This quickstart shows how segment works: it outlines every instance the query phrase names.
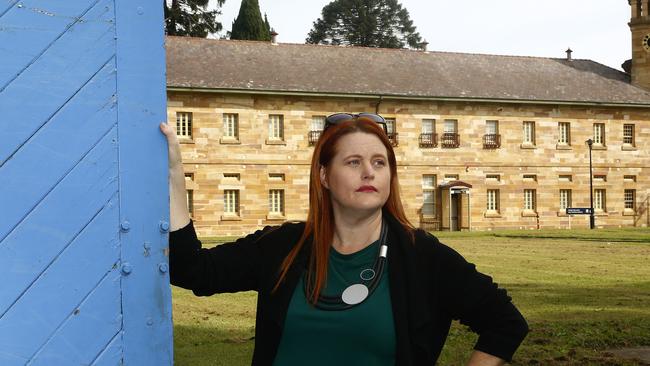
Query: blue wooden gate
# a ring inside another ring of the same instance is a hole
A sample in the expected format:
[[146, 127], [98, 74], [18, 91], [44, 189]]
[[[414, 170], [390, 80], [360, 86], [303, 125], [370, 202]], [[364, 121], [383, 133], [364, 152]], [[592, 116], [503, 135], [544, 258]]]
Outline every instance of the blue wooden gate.
[[165, 141], [157, 126], [166, 118], [163, 19], [161, 0], [0, 0], [0, 365], [171, 365], [172, 357], [171, 299], [166, 255], [168, 223], [167, 155]]

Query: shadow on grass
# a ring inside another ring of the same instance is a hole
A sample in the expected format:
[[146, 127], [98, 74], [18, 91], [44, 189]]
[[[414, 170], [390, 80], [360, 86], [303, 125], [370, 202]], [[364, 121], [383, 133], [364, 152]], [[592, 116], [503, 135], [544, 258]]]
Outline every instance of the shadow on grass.
[[610, 241], [620, 243], [637, 243], [650, 244], [650, 237], [645, 237], [635, 238], [629, 237], [627, 238], [619, 236], [613, 237], [609, 236], [599, 237], [590, 237], [580, 236], [562, 235], [564, 236], [549, 234], [551, 235], [537, 234], [498, 234], [498, 233], [491, 236], [502, 238], [525, 239], [541, 239], [564, 240], [589, 241], [594, 242], [603, 242]]

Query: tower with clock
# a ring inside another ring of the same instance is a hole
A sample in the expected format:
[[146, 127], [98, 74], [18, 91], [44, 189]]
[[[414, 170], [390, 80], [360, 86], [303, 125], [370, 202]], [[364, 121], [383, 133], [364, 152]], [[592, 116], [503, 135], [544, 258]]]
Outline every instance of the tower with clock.
[[646, 89], [650, 89], [650, 0], [628, 0], [631, 7], [631, 19], [629, 23], [632, 36], [632, 67], [631, 72], [632, 80], [632, 84]]

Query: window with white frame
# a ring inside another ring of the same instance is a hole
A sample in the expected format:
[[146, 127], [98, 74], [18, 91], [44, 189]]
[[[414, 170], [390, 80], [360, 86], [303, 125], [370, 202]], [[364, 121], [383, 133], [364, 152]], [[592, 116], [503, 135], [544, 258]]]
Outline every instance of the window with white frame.
[[536, 190], [534, 189], [525, 189], [524, 192], [524, 210], [532, 211], [536, 211]]
[[232, 113], [223, 113], [224, 131], [224, 137], [238, 139], [239, 137], [238, 118], [238, 114]]
[[269, 115], [269, 139], [274, 140], [284, 140], [284, 132], [283, 115]]
[[535, 122], [531, 121], [527, 121], [523, 122], [523, 143], [526, 144], [534, 145], [535, 143]]
[[624, 124], [623, 129], [623, 143], [627, 145], [631, 145], [634, 146], [635, 144], [635, 138], [634, 133], [635, 125], [633, 124]]
[[444, 122], [444, 133], [457, 133], [457, 120], [453, 119], [446, 119]]
[[606, 211], [606, 190], [604, 189], [595, 189], [594, 192], [594, 209], [600, 211]]
[[436, 179], [436, 175], [426, 174], [422, 177], [423, 200], [422, 215], [428, 217], [435, 217], [435, 195]]
[[422, 120], [421, 133], [424, 134], [431, 134], [435, 133], [435, 119], [424, 119]]
[[566, 122], [559, 122], [558, 125], [558, 144], [566, 145], [570, 145], [571, 144], [570, 131], [570, 123]]
[[560, 211], [566, 212], [566, 208], [572, 207], [571, 206], [572, 202], [571, 201], [571, 196], [572, 194], [571, 189], [560, 189], [560, 200], [559, 205]]
[[486, 206], [487, 211], [494, 212], [498, 212], [499, 210], [499, 190], [497, 189], [488, 189], [487, 192], [487, 208]]
[[190, 216], [193, 216], [194, 212], [193, 207], [193, 190], [189, 189], [187, 190], [186, 191], [186, 197], [187, 205]]
[[176, 112], [176, 133], [178, 137], [185, 138], [192, 138], [192, 112]]
[[597, 145], [605, 145], [605, 124], [603, 123], [594, 123], [593, 126], [594, 130], [593, 131], [593, 143]]
[[495, 135], [499, 133], [498, 130], [498, 121], [494, 120], [487, 120], [486, 123], [486, 129], [485, 133], [489, 135]]
[[321, 131], [324, 129], [325, 121], [326, 116], [312, 116], [310, 131]]
[[394, 118], [387, 118], [385, 119], [388, 135], [390, 136], [394, 135], [394, 134], [396, 130], [396, 122]]
[[277, 215], [284, 215], [284, 189], [273, 189], [269, 191], [269, 213]]
[[631, 211], [635, 211], [636, 207], [635, 202], [636, 190], [634, 189], [625, 189], [624, 192], [624, 206], [625, 210]]
[[230, 215], [239, 215], [239, 190], [224, 190], [224, 213]]

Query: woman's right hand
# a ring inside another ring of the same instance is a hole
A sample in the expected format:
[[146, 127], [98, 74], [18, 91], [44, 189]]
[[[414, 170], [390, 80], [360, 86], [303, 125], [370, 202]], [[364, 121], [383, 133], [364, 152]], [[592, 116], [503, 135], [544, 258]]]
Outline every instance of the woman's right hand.
[[177, 168], [182, 166], [182, 159], [180, 149], [180, 144], [179, 144], [175, 129], [166, 122], [162, 122], [159, 127], [161, 131], [165, 136], [167, 140], [168, 146], [169, 169]]
[[180, 146], [176, 133], [175, 128], [171, 127], [167, 122], [162, 122], [159, 127], [161, 131], [165, 136], [168, 144], [169, 174], [170, 213], [170, 231], [174, 231], [184, 227], [189, 223], [190, 219], [186, 196], [187, 193], [185, 183], [185, 179], [182, 161]]

